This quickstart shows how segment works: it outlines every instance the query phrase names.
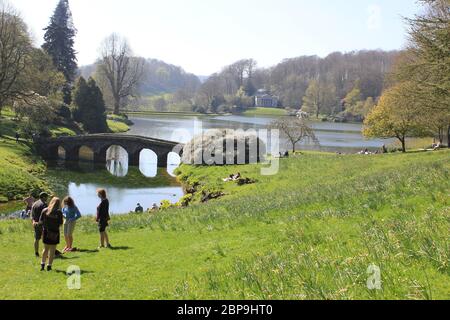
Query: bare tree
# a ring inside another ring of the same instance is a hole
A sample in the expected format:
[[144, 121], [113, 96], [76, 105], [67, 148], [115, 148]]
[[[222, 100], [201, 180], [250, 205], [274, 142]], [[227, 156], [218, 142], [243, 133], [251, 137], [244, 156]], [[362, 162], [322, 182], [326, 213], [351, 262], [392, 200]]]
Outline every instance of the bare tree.
[[31, 40], [27, 28], [25, 24], [16, 11], [6, 4], [0, 1], [0, 114], [5, 103], [12, 102], [26, 94], [26, 89], [25, 80], [22, 76], [26, 69], [32, 49]]
[[106, 88], [102, 89], [108, 89], [114, 101], [114, 113], [119, 115], [122, 102], [127, 98], [136, 96], [137, 89], [143, 78], [144, 73], [145, 59], [134, 57], [127, 40], [116, 34], [113, 34], [105, 39], [101, 48], [101, 59], [98, 68], [98, 73], [101, 78], [100, 84], [106, 84]]
[[275, 121], [271, 124], [271, 127], [280, 131], [291, 143], [293, 147], [293, 152], [297, 151], [296, 150], [296, 145], [304, 140], [308, 139], [316, 144], [319, 144], [319, 140], [317, 139], [313, 129], [312, 129], [302, 117], [284, 117], [286, 118], [281, 118]]

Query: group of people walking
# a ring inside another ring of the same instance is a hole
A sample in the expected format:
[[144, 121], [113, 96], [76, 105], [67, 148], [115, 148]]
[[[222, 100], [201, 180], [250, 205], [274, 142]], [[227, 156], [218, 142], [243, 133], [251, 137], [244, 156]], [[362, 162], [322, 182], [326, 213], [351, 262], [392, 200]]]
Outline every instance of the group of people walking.
[[[71, 197], [67, 197], [62, 201], [57, 197], [53, 197], [47, 205], [50, 196], [46, 193], [39, 194], [39, 200], [31, 204], [31, 197], [24, 200], [27, 204], [27, 211], [30, 210], [30, 214], [34, 231], [34, 247], [36, 257], [40, 257], [39, 250], [40, 241], [42, 240], [44, 247], [41, 263], [41, 271], [44, 271], [47, 265], [47, 271], [51, 271], [54, 259], [57, 254], [62, 254], [78, 250], [73, 246], [74, 242], [73, 237], [77, 220], [81, 218], [81, 214]], [[97, 194], [101, 201], [97, 209], [96, 221], [100, 232], [100, 248], [112, 248], [107, 231], [110, 219], [109, 210], [109, 203], [105, 189], [98, 189]], [[60, 243], [60, 231], [63, 226], [66, 245], [62, 253], [57, 251], [57, 247]]]

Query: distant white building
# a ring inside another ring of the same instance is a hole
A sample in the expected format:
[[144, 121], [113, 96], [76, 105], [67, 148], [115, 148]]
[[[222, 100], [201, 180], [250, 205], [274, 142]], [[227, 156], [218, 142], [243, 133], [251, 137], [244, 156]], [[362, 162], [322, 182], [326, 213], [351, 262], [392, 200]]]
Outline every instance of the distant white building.
[[270, 94], [264, 89], [259, 89], [255, 96], [255, 106], [258, 107], [278, 107], [278, 97], [274, 96]]

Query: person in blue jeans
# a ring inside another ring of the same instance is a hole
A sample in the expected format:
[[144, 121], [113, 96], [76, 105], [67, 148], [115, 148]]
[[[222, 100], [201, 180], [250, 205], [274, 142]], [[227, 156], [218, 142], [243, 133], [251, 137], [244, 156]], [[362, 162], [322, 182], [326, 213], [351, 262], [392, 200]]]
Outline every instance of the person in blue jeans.
[[81, 214], [74, 201], [71, 197], [67, 197], [63, 200], [64, 206], [62, 212], [65, 219], [64, 226], [64, 234], [66, 243], [66, 247], [64, 249], [63, 253], [74, 251], [73, 242], [74, 241], [73, 236], [77, 220], [81, 218]]

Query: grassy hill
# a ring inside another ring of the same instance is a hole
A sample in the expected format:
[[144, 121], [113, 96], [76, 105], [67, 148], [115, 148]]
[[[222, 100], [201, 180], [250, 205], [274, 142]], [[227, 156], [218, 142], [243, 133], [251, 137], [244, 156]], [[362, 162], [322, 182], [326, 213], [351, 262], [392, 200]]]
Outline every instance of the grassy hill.
[[[449, 151], [428, 153], [395, 154], [375, 156], [340, 156], [332, 154], [307, 153], [302, 156], [281, 160], [280, 173], [273, 176], [261, 176], [259, 165], [213, 168], [182, 166], [179, 179], [196, 186], [198, 192], [223, 192], [225, 197], [203, 204], [194, 204], [185, 209], [171, 209], [151, 215], [113, 216], [110, 238], [117, 249], [96, 252], [98, 237], [95, 224], [91, 218], [83, 218], [76, 230], [76, 244], [84, 252], [70, 254], [55, 263], [56, 272], [40, 274], [38, 260], [33, 257], [31, 228], [26, 221], [0, 221], [0, 245], [3, 261], [0, 265], [0, 283], [2, 298], [23, 299], [194, 299], [198, 298], [261, 299], [430, 299], [449, 298], [450, 275], [448, 238], [450, 205]], [[65, 272], [71, 264], [82, 268], [81, 290], [67, 290]], [[373, 263], [381, 268], [382, 290], [372, 291], [367, 288], [368, 268]], [[258, 180], [255, 184], [243, 186], [223, 182], [222, 178], [239, 171], [243, 176]]]

